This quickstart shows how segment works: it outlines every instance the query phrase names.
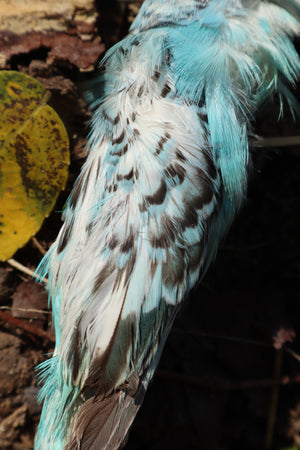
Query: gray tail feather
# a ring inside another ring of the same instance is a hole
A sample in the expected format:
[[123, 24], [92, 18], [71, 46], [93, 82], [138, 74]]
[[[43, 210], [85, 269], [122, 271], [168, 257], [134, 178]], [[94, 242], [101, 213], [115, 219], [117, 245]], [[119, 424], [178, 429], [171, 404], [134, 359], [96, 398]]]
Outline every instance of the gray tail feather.
[[132, 397], [126, 390], [120, 390], [104, 398], [90, 397], [80, 408], [72, 421], [69, 438], [64, 450], [116, 450], [122, 447], [126, 442], [128, 431], [135, 417], [142, 402], [142, 397], [137, 403], [137, 398]]

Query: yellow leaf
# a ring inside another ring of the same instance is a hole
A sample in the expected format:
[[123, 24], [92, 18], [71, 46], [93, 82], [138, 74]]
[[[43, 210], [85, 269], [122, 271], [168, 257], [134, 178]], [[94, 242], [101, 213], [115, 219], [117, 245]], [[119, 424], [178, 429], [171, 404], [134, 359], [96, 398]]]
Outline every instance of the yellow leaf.
[[48, 216], [54, 206], [60, 191], [65, 187], [68, 175], [69, 155], [69, 143], [67, 133], [62, 122], [54, 110], [46, 104], [48, 96], [43, 86], [36, 80], [22, 73], [11, 71], [0, 71], [0, 221], [0, 260], [4, 261], [12, 256], [18, 248], [22, 247], [40, 228], [43, 222], [44, 218]]

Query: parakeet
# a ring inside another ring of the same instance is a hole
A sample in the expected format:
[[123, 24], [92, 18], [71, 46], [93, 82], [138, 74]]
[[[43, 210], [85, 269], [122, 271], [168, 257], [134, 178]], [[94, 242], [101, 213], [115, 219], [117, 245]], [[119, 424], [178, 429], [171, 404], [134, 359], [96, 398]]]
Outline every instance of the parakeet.
[[35, 444], [37, 450], [117, 449], [121, 446], [140, 407], [175, 317], [188, 293], [201, 278], [214, 258], [219, 243], [231, 224], [245, 197], [248, 171], [251, 165], [248, 141], [253, 116], [261, 103], [276, 92], [293, 107], [295, 100], [288, 87], [295, 83], [300, 69], [300, 61], [292, 41], [293, 37], [299, 34], [300, 0], [145, 0], [125, 39], [109, 50], [101, 64], [99, 74], [87, 93], [94, 109], [87, 159], [72, 191], [63, 214], [64, 223], [58, 237], [39, 267], [40, 278], [48, 275], [48, 291], [52, 305], [56, 339], [54, 355], [41, 366], [43, 408]]

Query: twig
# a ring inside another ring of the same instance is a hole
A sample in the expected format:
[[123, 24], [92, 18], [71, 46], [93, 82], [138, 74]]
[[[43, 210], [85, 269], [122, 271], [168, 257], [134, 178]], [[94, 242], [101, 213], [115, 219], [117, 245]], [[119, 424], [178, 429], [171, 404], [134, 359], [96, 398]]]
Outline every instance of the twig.
[[273, 344], [270, 342], [258, 341], [253, 339], [241, 338], [242, 337], [229, 336], [217, 334], [205, 332], [195, 331], [188, 331], [184, 330], [184, 331], [174, 327], [174, 331], [178, 333], [186, 334], [190, 334], [194, 336], [206, 337], [216, 339], [225, 340], [242, 343], [246, 343], [261, 346], [269, 347], [273, 347]]
[[285, 345], [284, 344], [283, 349], [286, 351], [291, 355], [299, 362], [300, 362], [300, 355]]
[[[185, 334], [190, 334], [194, 336], [205, 337], [216, 339], [225, 340], [240, 343], [244, 343], [261, 346], [268, 347], [274, 347], [274, 343], [270, 341], [268, 342], [251, 339], [243, 338], [235, 336], [229, 336], [206, 332], [182, 330], [177, 328], [174, 328], [173, 332]], [[286, 345], [283, 345], [283, 350], [287, 352], [299, 362], [300, 362], [300, 355]]]
[[33, 271], [15, 260], [11, 258], [6, 261], [13, 267], [28, 275], [32, 277], [35, 277], [35, 275], [34, 271]]
[[221, 245], [220, 248], [221, 251], [226, 251], [245, 252], [255, 250], [273, 245], [273, 243], [271, 242], [260, 242], [262, 243], [251, 244], [253, 245], [242, 246], [238, 244], [234, 245]]
[[[22, 264], [11, 258], [7, 260], [7, 263], [11, 265], [13, 267], [30, 276], [34, 278], [39, 279], [39, 276], [35, 274], [36, 273]], [[40, 281], [46, 284], [48, 280], [47, 281], [47, 277]]]
[[256, 140], [254, 146], [261, 147], [281, 147], [296, 146], [300, 146], [300, 136], [287, 136], [285, 137], [275, 137], [263, 138], [257, 141]]
[[12, 324], [13, 326], [23, 330], [30, 334], [30, 335], [35, 336], [39, 338], [45, 339], [50, 342], [54, 343], [56, 338], [45, 331], [41, 329], [36, 327], [31, 324], [24, 321], [16, 318], [5, 312], [0, 310], [0, 319], [1, 319], [6, 322]]
[[[16, 311], [25, 312], [29, 312], [42, 314], [46, 314], [51, 315], [52, 313], [52, 312], [47, 310], [43, 310], [31, 308], [18, 308], [14, 307], [15, 312]], [[0, 306], [0, 310], [10, 310], [13, 308], [10, 306]]]
[[[270, 450], [272, 447], [273, 438], [276, 419], [279, 393], [279, 384], [272, 386], [268, 418], [266, 435], [265, 448], [266, 450]], [[282, 367], [283, 349], [281, 348], [276, 352], [275, 357], [273, 373], [273, 377], [274, 381], [278, 381], [280, 378]]]
[[292, 377], [286, 376], [276, 379], [272, 378], [253, 380], [247, 380], [234, 382], [228, 381], [222, 382], [220, 383], [216, 382], [212, 382], [206, 379], [191, 375], [182, 374], [175, 372], [162, 369], [157, 369], [157, 376], [160, 378], [166, 379], [170, 381], [178, 382], [192, 385], [209, 389], [213, 391], [239, 390], [250, 389], [255, 389], [265, 387], [270, 387], [275, 386], [275, 387], [287, 385], [295, 383], [300, 383], [300, 375]]
[[31, 239], [33, 244], [40, 252], [43, 256], [47, 253], [47, 252], [36, 238], [36, 237], [33, 236]]

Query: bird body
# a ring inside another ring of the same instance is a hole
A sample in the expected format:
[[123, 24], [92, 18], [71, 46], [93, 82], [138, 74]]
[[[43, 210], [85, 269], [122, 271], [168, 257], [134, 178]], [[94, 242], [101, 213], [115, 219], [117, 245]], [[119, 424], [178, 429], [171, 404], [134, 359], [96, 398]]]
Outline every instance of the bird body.
[[41, 366], [43, 408], [35, 445], [35, 449], [116, 449], [120, 447], [141, 404], [146, 390], [156, 368], [167, 336], [182, 302], [204, 273], [215, 256], [219, 241], [225, 234], [244, 199], [250, 162], [248, 138], [252, 116], [265, 98], [277, 92], [293, 106], [294, 100], [287, 86], [294, 83], [300, 68], [300, 62], [291, 40], [299, 31], [300, 0], [274, 2], [238, 0], [145, 0], [126, 38], [108, 51], [101, 66], [99, 75], [88, 93], [94, 111], [88, 156], [68, 201], [64, 214], [64, 224], [57, 239], [42, 262], [39, 271], [41, 278], [48, 274], [48, 289], [52, 305], [56, 339], [54, 355]]

